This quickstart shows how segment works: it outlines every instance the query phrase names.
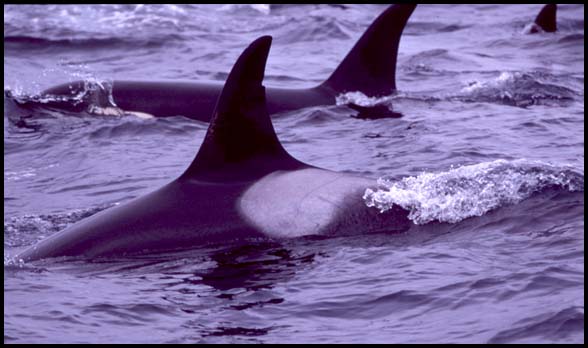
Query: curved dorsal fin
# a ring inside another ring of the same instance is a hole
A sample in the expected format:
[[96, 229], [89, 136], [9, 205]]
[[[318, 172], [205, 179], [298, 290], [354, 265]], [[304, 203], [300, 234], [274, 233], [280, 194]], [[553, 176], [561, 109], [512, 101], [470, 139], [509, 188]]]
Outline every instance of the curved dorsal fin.
[[388, 95], [396, 89], [395, 77], [398, 48], [402, 32], [417, 4], [397, 4], [391, 6], [382, 13], [370, 26], [330, 77], [321, 85], [330, 88], [339, 93], [350, 91], [360, 91], [371, 97]]
[[555, 32], [557, 29], [556, 20], [557, 4], [546, 4], [542, 9], [537, 16], [535, 20], [535, 24], [539, 26], [546, 32]]
[[246, 179], [263, 175], [274, 170], [292, 168], [303, 164], [290, 156], [281, 145], [273, 128], [266, 106], [265, 88], [262, 84], [266, 62], [272, 40], [271, 36], [263, 36], [251, 43], [240, 56], [232, 68], [219, 97], [205, 138], [194, 160], [180, 178], [197, 178], [211, 180]]

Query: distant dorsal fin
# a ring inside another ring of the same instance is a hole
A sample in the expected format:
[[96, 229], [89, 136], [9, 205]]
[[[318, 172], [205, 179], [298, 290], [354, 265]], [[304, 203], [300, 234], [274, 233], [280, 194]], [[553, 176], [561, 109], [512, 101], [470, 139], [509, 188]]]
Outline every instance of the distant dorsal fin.
[[391, 6], [382, 13], [370, 26], [330, 77], [321, 85], [330, 88], [339, 93], [350, 91], [360, 91], [371, 97], [389, 95], [396, 89], [395, 80], [398, 49], [402, 32], [417, 4], [397, 4]]
[[180, 178], [223, 179], [246, 179], [266, 174], [274, 170], [292, 168], [303, 164], [289, 155], [279, 142], [266, 107], [265, 89], [262, 84], [267, 58], [272, 40], [271, 36], [263, 36], [251, 43], [240, 56], [232, 68], [219, 97], [205, 138], [193, 162]]
[[535, 24], [539, 26], [546, 32], [554, 32], [557, 30], [556, 17], [557, 8], [557, 4], [546, 4], [542, 9], [537, 16], [535, 20]]

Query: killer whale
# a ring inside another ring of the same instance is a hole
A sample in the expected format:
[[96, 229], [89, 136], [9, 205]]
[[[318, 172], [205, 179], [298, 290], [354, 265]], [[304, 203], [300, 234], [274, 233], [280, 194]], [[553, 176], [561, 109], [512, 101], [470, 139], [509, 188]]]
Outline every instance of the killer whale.
[[331, 171], [306, 164], [292, 157], [282, 146], [277, 137], [267, 110], [265, 90], [262, 83], [271, 37], [265, 36], [256, 40], [241, 54], [230, 73], [216, 105], [207, 133], [195, 157], [183, 174], [163, 187], [127, 203], [95, 214], [39, 242], [16, 256], [16, 260], [31, 261], [50, 257], [75, 256], [89, 258], [130, 254], [148, 251], [153, 252], [254, 238], [282, 239], [313, 235], [348, 234], [403, 231], [409, 227], [408, 212], [398, 207], [382, 214], [376, 208], [368, 208], [363, 201], [362, 196], [366, 188], [375, 184], [374, 180]]
[[[335, 104], [337, 95], [350, 91], [359, 91], [370, 97], [377, 97], [391, 94], [396, 88], [395, 78], [398, 48], [402, 32], [417, 4], [396, 4], [389, 7], [378, 16], [327, 80], [314, 88], [303, 89], [267, 88], [267, 107], [270, 114], [303, 108], [311, 106]], [[95, 96], [101, 93], [110, 93], [97, 88], [87, 92], [87, 81], [77, 81], [56, 86], [41, 92], [44, 99], [53, 101], [45, 102], [44, 106], [65, 109], [76, 112], [87, 111], [88, 105], [95, 105], [98, 100], [105, 102], [99, 106], [110, 107], [115, 106], [127, 112], [161, 117], [182, 115], [189, 118], [208, 122], [210, 118], [223, 85], [218, 83], [168, 81], [135, 81], [115, 80], [112, 84], [112, 98], [115, 105], [109, 104], [107, 98]], [[84, 95], [83, 102], [73, 103], [67, 99], [73, 96]]]
[[556, 16], [557, 10], [557, 4], [546, 4], [541, 10], [537, 16], [529, 29], [529, 33], [536, 33], [541, 31], [548, 32], [556, 32], [557, 30]]

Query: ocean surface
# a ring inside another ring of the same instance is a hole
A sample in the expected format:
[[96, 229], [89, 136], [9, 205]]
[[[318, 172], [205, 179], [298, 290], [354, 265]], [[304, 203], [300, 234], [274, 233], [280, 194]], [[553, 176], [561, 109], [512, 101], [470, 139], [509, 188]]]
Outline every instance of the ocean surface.
[[[309, 343], [584, 343], [584, 5], [559, 5], [557, 33], [525, 33], [542, 5], [419, 5], [407, 23], [400, 45], [397, 72], [397, 94], [375, 100], [354, 92], [339, 96], [339, 104], [306, 108], [273, 116], [278, 138], [294, 157], [318, 167], [371, 177], [375, 184], [361, 197], [367, 205], [385, 212], [395, 203], [409, 210], [413, 225], [407, 232], [313, 238], [201, 247], [182, 252], [89, 260], [64, 258], [25, 263], [12, 258], [18, 251], [88, 216], [150, 192], [179, 176], [192, 160], [209, 125], [180, 116], [146, 120], [130, 116], [102, 116], [40, 108], [29, 110], [17, 108], [5, 92], [20, 100], [33, 100], [45, 88], [78, 79], [107, 85], [112, 79], [223, 81], [242, 50], [257, 36], [273, 35], [264, 85], [292, 88], [312, 87], [326, 79], [385, 5], [4, 5], [4, 343]], [[403, 117], [358, 120], [356, 111], [344, 105], [349, 101], [368, 106], [384, 105]]]

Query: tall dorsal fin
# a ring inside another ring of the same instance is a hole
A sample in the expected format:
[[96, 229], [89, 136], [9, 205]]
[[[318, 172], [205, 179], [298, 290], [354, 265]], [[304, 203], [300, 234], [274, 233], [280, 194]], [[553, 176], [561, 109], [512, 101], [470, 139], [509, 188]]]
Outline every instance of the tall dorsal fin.
[[267, 58], [272, 40], [271, 36], [263, 36], [251, 43], [240, 56], [232, 68], [219, 97], [205, 138], [195, 158], [181, 178], [197, 178], [213, 180], [244, 179], [260, 176], [278, 169], [287, 169], [303, 165], [287, 153], [278, 140], [266, 107], [265, 89], [262, 84]]
[[332, 74], [322, 85], [340, 93], [351, 91], [360, 91], [370, 97], [388, 95], [396, 89], [395, 78], [398, 49], [402, 32], [417, 4], [397, 4], [389, 7], [375, 20]]
[[546, 32], [555, 32], [557, 29], [556, 19], [557, 5], [555, 4], [546, 4], [542, 9], [537, 16], [535, 20], [535, 24], [539, 26]]

